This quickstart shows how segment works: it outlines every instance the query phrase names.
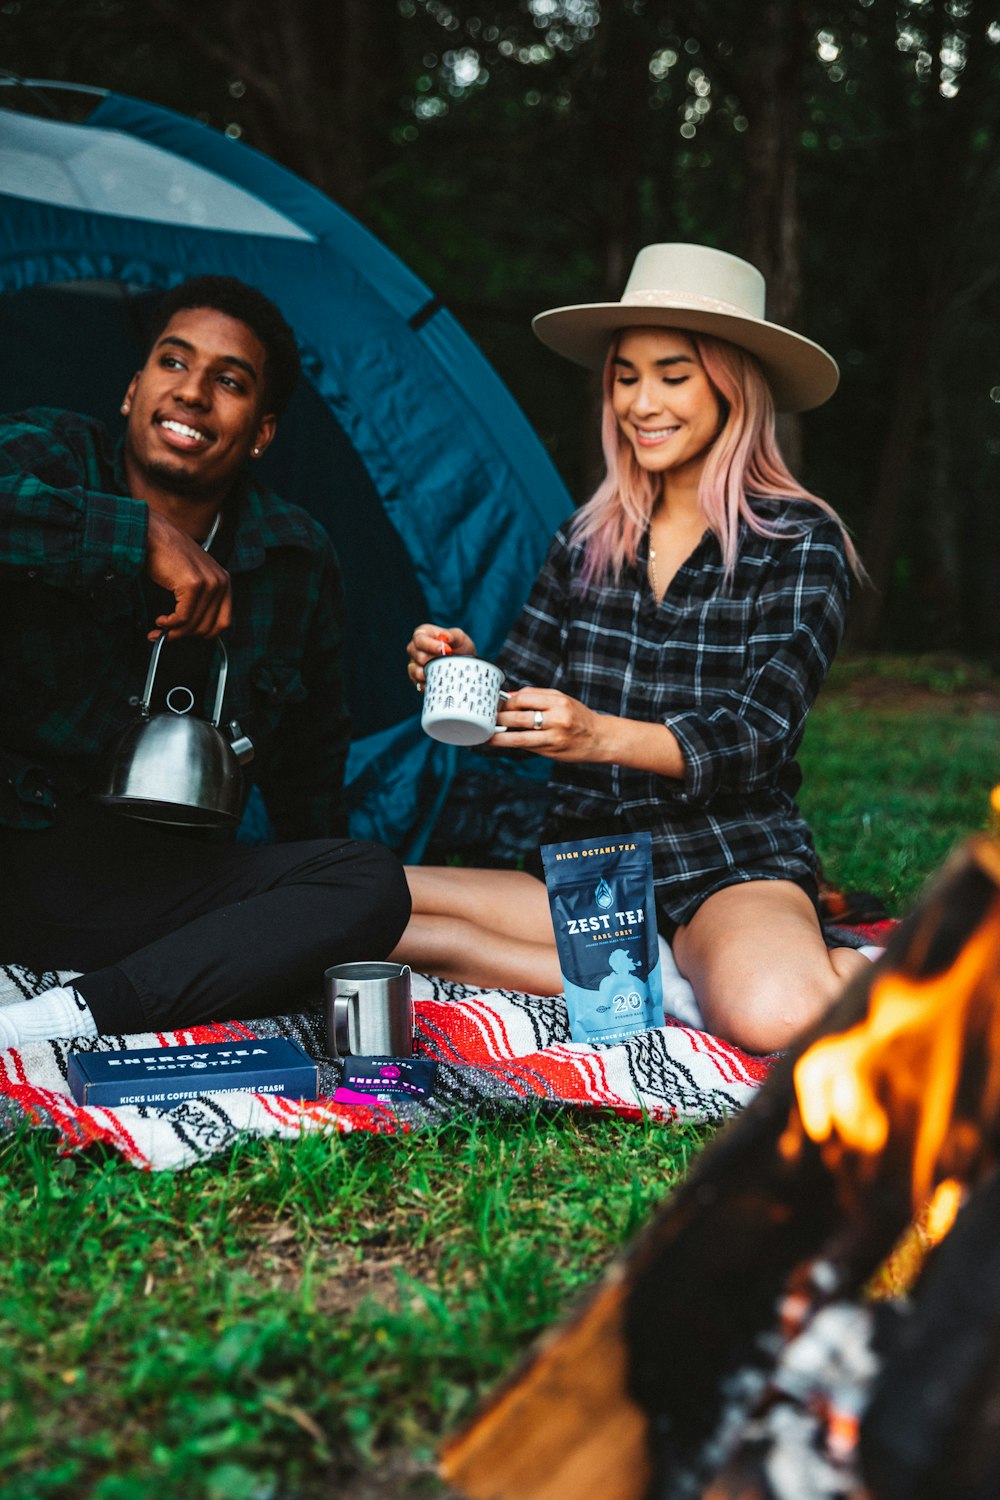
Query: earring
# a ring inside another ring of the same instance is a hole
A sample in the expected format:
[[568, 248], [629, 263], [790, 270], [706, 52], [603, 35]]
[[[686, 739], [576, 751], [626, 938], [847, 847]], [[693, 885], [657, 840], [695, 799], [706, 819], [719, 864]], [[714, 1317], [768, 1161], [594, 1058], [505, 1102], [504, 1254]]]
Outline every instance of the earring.
[[256, 458], [260, 457], [261, 451], [259, 447], [255, 446], [252, 450], [252, 456]]
[[130, 401], [127, 399], [122, 402], [120, 410], [123, 415], [128, 415], [130, 408]]

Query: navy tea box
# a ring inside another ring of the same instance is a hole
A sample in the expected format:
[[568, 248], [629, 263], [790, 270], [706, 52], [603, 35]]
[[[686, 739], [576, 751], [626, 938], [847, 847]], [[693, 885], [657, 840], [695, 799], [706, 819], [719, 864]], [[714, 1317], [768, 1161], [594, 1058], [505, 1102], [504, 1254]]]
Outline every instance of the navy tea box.
[[169, 1110], [175, 1103], [209, 1093], [246, 1091], [314, 1100], [318, 1094], [318, 1065], [299, 1044], [287, 1038], [239, 1040], [183, 1046], [154, 1047], [112, 1052], [70, 1052], [68, 1059], [68, 1083], [75, 1102], [95, 1106], [148, 1105]]

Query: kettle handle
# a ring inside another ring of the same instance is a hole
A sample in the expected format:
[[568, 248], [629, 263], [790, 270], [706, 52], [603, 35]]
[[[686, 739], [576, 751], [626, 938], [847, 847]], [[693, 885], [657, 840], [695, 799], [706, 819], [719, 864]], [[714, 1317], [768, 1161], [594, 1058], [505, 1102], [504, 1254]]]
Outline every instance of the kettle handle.
[[223, 640], [219, 636], [216, 643], [221, 652], [222, 657], [219, 671], [219, 675], [214, 706], [211, 721], [214, 727], [218, 728], [221, 720], [228, 672], [228, 653]]
[[[145, 719], [149, 719], [153, 688], [161, 651], [166, 639], [166, 632], [161, 632], [154, 644], [140, 706], [140, 715]], [[219, 637], [216, 643], [222, 655], [215, 700], [211, 721], [213, 727], [219, 728], [222, 715], [222, 710], [228, 673], [228, 654], [224, 641]]]

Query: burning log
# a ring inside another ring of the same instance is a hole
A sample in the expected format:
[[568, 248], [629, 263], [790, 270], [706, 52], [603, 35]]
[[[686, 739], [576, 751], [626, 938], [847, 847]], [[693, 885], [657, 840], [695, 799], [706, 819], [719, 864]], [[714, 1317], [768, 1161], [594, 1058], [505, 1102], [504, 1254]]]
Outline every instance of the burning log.
[[902, 1318], [883, 1360], [861, 1431], [861, 1465], [878, 1500], [909, 1500], [918, 1493], [922, 1500], [995, 1500], [1000, 1492], [1000, 1176], [995, 1173], [986, 1185], [971, 1195], [950, 1232], [930, 1260], [918, 1286], [912, 1309]]
[[[814, 1343], [829, 1311], [859, 1298], [864, 1285], [933, 1191], [942, 1233], [964, 1194], [981, 1183], [996, 1164], [1000, 1109], [1000, 845], [975, 840], [946, 869], [871, 971], [848, 986], [828, 1014], [778, 1063], [756, 1099], [705, 1151], [684, 1183], [582, 1307], [543, 1343], [470, 1425], [445, 1445], [442, 1468], [449, 1483], [475, 1500], [680, 1500], [765, 1497], [776, 1493], [744, 1431], [773, 1407], [781, 1394], [782, 1361], [807, 1334]], [[900, 1459], [893, 1446], [896, 1402], [890, 1383], [881, 1385], [865, 1427], [864, 1453], [880, 1476]], [[944, 1410], [936, 1437], [927, 1422], [920, 1432], [933, 1464], [950, 1461], [956, 1428]], [[1000, 1364], [1000, 1312], [966, 1365]], [[1000, 1436], [983, 1418], [977, 1432], [989, 1462], [1000, 1453]], [[944, 1314], [927, 1315], [925, 1364]], [[882, 1479], [885, 1500], [916, 1494]], [[860, 1412], [849, 1414], [856, 1435]]]

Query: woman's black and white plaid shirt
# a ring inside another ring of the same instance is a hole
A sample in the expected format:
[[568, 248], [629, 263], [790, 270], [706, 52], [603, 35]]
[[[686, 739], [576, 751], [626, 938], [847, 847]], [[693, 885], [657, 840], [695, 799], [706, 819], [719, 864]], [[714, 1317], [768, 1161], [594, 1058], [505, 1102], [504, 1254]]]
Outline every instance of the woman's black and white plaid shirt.
[[707, 532], [657, 604], [647, 581], [648, 538], [620, 578], [579, 589], [582, 548], [562, 527], [499, 659], [513, 686], [547, 686], [569, 694], [599, 712], [666, 724], [678, 739], [686, 763], [683, 781], [619, 765], [553, 763], [551, 811], [545, 838], [572, 838], [584, 824], [606, 823], [605, 831], [649, 829], [653, 836], [658, 909], [664, 926], [687, 921], [706, 896], [726, 885], [754, 878], [790, 878], [809, 887], [817, 867], [811, 836], [793, 801], [802, 779], [796, 758], [807, 716], [841, 639], [848, 597], [849, 573], [841, 527], [809, 502], [757, 500], [752, 507], [761, 522], [782, 527], [781, 536], [762, 536], [741, 522], [735, 573], [724, 589], [721, 551], [714, 533]]

